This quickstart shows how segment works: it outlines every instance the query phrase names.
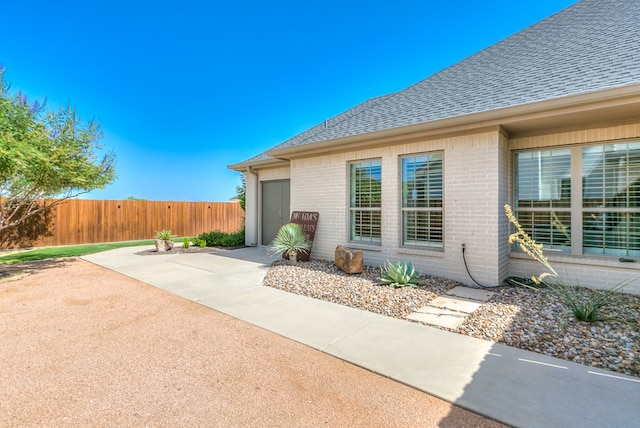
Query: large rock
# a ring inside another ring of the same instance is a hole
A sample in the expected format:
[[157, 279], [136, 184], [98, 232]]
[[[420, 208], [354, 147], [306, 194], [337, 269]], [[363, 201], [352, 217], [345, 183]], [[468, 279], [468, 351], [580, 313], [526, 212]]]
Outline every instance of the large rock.
[[362, 273], [364, 269], [363, 260], [363, 252], [360, 250], [352, 250], [342, 245], [337, 245], [335, 252], [335, 263], [338, 268], [347, 273], [351, 274]]
[[160, 252], [164, 252], [169, 251], [173, 248], [174, 244], [174, 242], [170, 240], [164, 240], [156, 239], [155, 242], [155, 246], [157, 251]]

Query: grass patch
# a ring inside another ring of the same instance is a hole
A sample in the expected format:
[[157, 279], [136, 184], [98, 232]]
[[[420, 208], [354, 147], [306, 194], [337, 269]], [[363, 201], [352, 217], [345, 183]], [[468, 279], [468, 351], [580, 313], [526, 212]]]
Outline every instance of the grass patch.
[[145, 240], [141, 241], [134, 241], [110, 243], [92, 244], [52, 247], [30, 250], [9, 254], [5, 256], [0, 256], [0, 264], [10, 264], [27, 262], [47, 259], [51, 259], [69, 257], [76, 257], [124, 247], [147, 245], [154, 245], [154, 240]]

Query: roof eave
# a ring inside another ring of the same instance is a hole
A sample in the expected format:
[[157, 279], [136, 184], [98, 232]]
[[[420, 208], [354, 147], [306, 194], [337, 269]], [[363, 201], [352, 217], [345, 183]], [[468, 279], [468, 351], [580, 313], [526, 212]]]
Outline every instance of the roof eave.
[[244, 161], [239, 163], [227, 165], [229, 169], [240, 172], [243, 172], [247, 170], [247, 168], [262, 168], [269, 167], [288, 166], [289, 162], [284, 159], [272, 158], [274, 159], [269, 159], [254, 161]]
[[511, 123], [538, 120], [563, 115], [577, 114], [598, 109], [617, 107], [631, 104], [640, 106], [640, 83], [609, 89], [556, 98], [498, 109], [458, 116], [378, 131], [360, 134], [291, 147], [270, 150], [266, 152], [270, 156], [287, 159], [340, 149], [355, 148], [364, 145], [373, 146], [391, 143], [399, 143], [407, 139], [432, 137], [437, 135], [464, 132], [484, 128], [492, 128], [507, 125]]

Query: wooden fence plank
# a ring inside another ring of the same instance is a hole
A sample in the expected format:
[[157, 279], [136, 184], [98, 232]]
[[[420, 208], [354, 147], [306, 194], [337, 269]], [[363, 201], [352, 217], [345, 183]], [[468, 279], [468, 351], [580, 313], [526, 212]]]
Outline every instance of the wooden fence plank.
[[232, 233], [242, 228], [244, 214], [238, 202], [185, 202], [163, 201], [129, 201], [80, 200], [74, 199], [55, 207], [50, 236], [41, 237], [34, 246], [51, 246], [153, 239], [157, 230], [170, 229], [175, 236], [195, 236], [201, 233], [215, 230]]

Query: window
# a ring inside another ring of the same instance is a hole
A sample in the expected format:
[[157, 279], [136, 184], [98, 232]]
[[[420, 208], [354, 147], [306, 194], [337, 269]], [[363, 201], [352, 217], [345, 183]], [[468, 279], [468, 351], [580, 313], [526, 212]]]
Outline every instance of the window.
[[571, 149], [557, 149], [516, 154], [516, 169], [517, 173], [516, 186], [516, 199], [517, 215], [520, 223], [533, 239], [542, 244], [548, 249], [555, 249], [565, 251], [571, 251]]
[[612, 144], [604, 146], [586, 147], [582, 149], [582, 210], [583, 232], [583, 252], [593, 254], [607, 254], [621, 256], [640, 256], [640, 143], [628, 143], [626, 144]]
[[433, 247], [442, 248], [443, 238], [443, 170], [442, 153], [425, 155], [409, 156], [401, 158], [402, 173], [402, 244], [410, 246]]
[[617, 256], [640, 256], [640, 143], [632, 142], [518, 153], [516, 155], [516, 211], [520, 222], [536, 241], [548, 248], [570, 252], [574, 254], [599, 254]]
[[381, 160], [372, 160], [360, 162], [350, 164], [350, 241], [373, 243], [379, 244], [381, 241]]

